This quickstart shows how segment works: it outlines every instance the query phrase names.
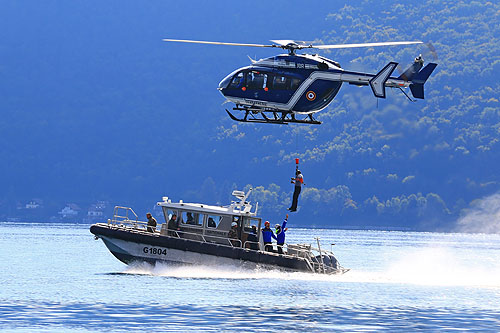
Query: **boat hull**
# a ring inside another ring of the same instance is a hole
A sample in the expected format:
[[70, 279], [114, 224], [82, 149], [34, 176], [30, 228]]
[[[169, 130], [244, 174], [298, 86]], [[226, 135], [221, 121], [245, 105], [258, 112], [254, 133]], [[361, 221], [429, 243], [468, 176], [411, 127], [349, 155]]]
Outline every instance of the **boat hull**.
[[90, 230], [96, 237], [101, 238], [106, 246], [115, 257], [126, 264], [130, 264], [134, 262], [145, 262], [152, 263], [161, 262], [176, 265], [211, 265], [215, 266], [228, 265], [242, 266], [248, 268], [257, 268], [280, 269], [290, 271], [297, 271], [312, 272], [311, 268], [304, 258], [284, 256], [278, 254], [235, 247], [225, 246], [220, 244], [201, 242], [193, 240], [148, 233], [139, 230], [111, 227], [105, 224], [96, 224], [91, 226]]

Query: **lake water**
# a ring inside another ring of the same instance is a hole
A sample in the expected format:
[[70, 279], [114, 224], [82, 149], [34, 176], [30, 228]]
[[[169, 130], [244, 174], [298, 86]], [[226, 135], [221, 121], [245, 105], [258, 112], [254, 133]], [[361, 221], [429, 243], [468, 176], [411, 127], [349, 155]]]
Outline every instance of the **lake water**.
[[259, 331], [263, 332], [278, 331], [322, 332], [329, 331], [451, 331], [455, 329], [500, 332], [500, 235], [463, 234], [307, 229], [288, 229], [287, 243], [311, 242], [314, 236], [320, 236], [323, 247], [329, 249], [331, 244], [340, 264], [352, 270], [341, 276], [325, 276], [302, 273], [288, 273], [276, 271], [247, 271], [233, 267], [211, 267], [126, 266], [112, 256], [101, 241], [95, 241], [86, 225], [68, 224], [22, 224], [0, 223], [0, 329], [31, 332], [78, 331]]

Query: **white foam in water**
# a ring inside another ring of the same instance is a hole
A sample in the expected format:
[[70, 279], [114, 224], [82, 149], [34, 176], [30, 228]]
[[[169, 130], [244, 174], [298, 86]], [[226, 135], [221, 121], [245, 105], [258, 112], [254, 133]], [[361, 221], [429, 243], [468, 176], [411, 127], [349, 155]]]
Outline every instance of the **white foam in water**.
[[128, 266], [123, 273], [130, 274], [142, 274], [169, 277], [178, 278], [220, 279], [305, 279], [309, 279], [315, 277], [320, 277], [327, 278], [327, 276], [315, 275], [307, 273], [297, 272], [286, 272], [278, 270], [258, 269], [248, 269], [232, 266], [204, 266], [200, 265], [190, 266], [172, 266], [159, 263], [154, 266], [146, 263], [141, 263]]
[[443, 248], [431, 247], [400, 254], [402, 256], [388, 265], [389, 266], [379, 272], [359, 271], [351, 271], [346, 274], [341, 276], [339, 280], [349, 282], [364, 282], [409, 284], [435, 286], [464, 286], [487, 287], [500, 287], [500, 266], [493, 267], [458, 259], [454, 254], [453, 250]]
[[379, 271], [351, 270], [343, 275], [327, 275], [298, 272], [286, 272], [278, 270], [256, 269], [248, 269], [231, 266], [173, 266], [158, 264], [154, 266], [145, 263], [128, 266], [124, 272], [128, 274], [143, 274], [176, 278], [205, 279], [267, 279], [298, 280], [365, 283], [388, 283], [443, 286], [453, 286], [500, 287], [500, 266], [492, 267], [487, 267], [457, 259], [452, 249], [429, 247], [401, 254], [400, 258], [390, 263]]
[[483, 286], [500, 287], [500, 267], [483, 266], [483, 263], [475, 263], [457, 259], [452, 250], [444, 248], [429, 248], [409, 253], [406, 257], [392, 265], [388, 272], [396, 281], [401, 281], [405, 283], [428, 285], [455, 286]]

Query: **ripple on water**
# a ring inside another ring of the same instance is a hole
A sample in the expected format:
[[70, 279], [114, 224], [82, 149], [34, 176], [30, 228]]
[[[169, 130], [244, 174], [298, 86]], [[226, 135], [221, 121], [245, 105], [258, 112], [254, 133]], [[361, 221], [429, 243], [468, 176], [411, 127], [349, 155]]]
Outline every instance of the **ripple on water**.
[[108, 330], [129, 330], [133, 329], [150, 330], [225, 330], [270, 331], [287, 330], [292, 331], [315, 331], [319, 332], [334, 329], [338, 331], [379, 330], [401, 330], [426, 329], [439, 330], [457, 328], [475, 330], [488, 330], [499, 325], [500, 311], [486, 311], [482, 309], [474, 309], [395, 307], [384, 308], [369, 306], [341, 307], [298, 307], [283, 305], [279, 307], [235, 306], [199, 306], [194, 304], [178, 306], [167, 306], [159, 304], [105, 304], [34, 302], [12, 302], [0, 304], [0, 329], [26, 327], [37, 328], [63, 327], [69, 329]]

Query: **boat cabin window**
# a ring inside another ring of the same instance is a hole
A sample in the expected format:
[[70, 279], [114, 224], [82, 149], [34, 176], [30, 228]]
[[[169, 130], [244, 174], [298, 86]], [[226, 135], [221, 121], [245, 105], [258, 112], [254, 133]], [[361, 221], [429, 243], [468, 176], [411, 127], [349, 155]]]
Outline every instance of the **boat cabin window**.
[[257, 219], [249, 218], [245, 218], [243, 223], [243, 227], [245, 232], [251, 232], [252, 230], [251, 226], [254, 225], [255, 225], [257, 229], [259, 226], [259, 220]]
[[239, 226], [240, 226], [240, 222], [241, 218], [240, 216], [233, 216], [232, 221], [232, 222], [236, 222], [238, 225]]
[[195, 212], [187, 212], [183, 211], [182, 213], [181, 211], [181, 219], [180, 223], [185, 224], [197, 226], [201, 226], [202, 225], [202, 221], [200, 218], [200, 214]]
[[177, 221], [179, 221], [179, 211], [177, 210], [173, 210], [166, 207], [161, 207], [163, 208], [164, 218], [165, 216], [165, 221], [167, 222], [171, 219], [173, 215], [176, 215], [177, 217]]
[[251, 71], [247, 73], [246, 87], [249, 89], [264, 89], [267, 85], [267, 74], [261, 73], [257, 71]]
[[207, 227], [210, 228], [216, 228], [218, 227], [220, 222], [222, 219], [222, 217], [217, 215], [208, 215], [207, 218]]

